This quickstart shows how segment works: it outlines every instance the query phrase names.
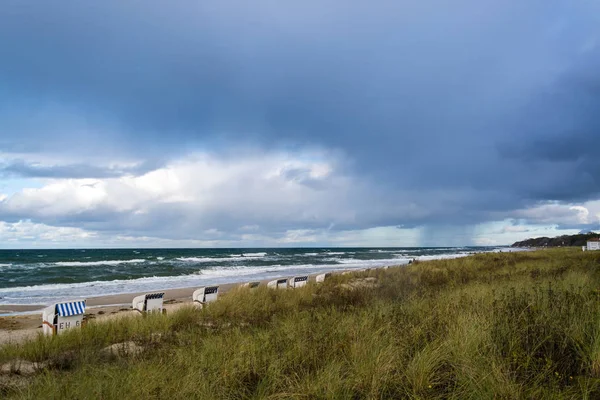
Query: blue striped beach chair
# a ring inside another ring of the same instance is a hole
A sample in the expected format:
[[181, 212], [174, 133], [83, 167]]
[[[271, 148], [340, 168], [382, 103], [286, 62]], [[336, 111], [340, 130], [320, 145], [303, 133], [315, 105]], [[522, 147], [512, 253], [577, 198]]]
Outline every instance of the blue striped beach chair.
[[78, 301], [74, 301], [58, 303], [52, 305], [46, 308], [42, 311], [42, 325], [43, 333], [47, 335], [53, 335], [60, 334], [69, 329], [82, 327], [86, 304], [86, 300], [80, 300]]

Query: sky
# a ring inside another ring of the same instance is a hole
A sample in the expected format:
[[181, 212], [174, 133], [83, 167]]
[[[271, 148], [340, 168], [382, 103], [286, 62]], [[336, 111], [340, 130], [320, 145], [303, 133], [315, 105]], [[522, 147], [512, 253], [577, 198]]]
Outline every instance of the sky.
[[0, 9], [0, 248], [144, 247], [395, 246], [504, 245], [530, 237], [560, 235], [600, 229], [600, 3], [594, 0], [538, 0], [500, 2], [487, 0], [263, 1], [116, 1], [55, 3], [7, 0]]

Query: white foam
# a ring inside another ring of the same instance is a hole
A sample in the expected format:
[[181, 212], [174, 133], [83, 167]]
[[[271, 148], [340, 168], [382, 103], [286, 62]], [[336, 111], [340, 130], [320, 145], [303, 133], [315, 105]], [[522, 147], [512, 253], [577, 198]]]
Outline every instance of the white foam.
[[337, 259], [337, 262], [346, 266], [369, 266], [373, 265], [374, 266], [379, 265], [383, 266], [386, 265], [399, 264], [403, 264], [402, 260], [408, 262], [408, 258], [403, 260], [403, 259], [394, 258], [392, 259], [367, 260], [366, 260], [349, 258], [347, 259]]
[[268, 254], [265, 252], [256, 252], [252, 253], [242, 253], [244, 257], [264, 257]]
[[415, 257], [415, 259], [416, 259], [420, 261], [437, 260], [444, 259], [452, 259], [464, 257], [473, 254], [469, 252], [460, 252], [462, 253], [449, 254], [427, 255]]
[[267, 253], [243, 253], [239, 256], [233, 255], [226, 257], [180, 257], [176, 258], [176, 260], [185, 262], [202, 263], [218, 262], [237, 261], [246, 260], [244, 259], [252, 258], [256, 259], [265, 257]]
[[134, 259], [130, 260], [109, 260], [101, 261], [79, 262], [81, 261], [57, 262], [53, 265], [62, 266], [66, 266], [70, 267], [77, 266], [88, 266], [111, 265], [127, 264], [138, 263], [142, 263], [147, 261], [144, 259]]
[[215, 262], [229, 260], [231, 259], [227, 258], [221, 258], [201, 257], [179, 257], [175, 260], [186, 262], [193, 262], [197, 263], [208, 262]]
[[0, 267], [11, 267], [12, 265], [13, 264], [7, 263], [0, 263]]

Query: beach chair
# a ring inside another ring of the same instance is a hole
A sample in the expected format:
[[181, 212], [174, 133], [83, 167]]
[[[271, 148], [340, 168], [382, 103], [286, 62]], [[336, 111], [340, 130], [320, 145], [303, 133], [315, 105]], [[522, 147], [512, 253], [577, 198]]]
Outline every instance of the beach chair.
[[268, 288], [279, 289], [287, 289], [287, 282], [288, 284], [287, 278], [280, 278], [282, 279], [278, 279], [268, 282], [267, 286]]
[[83, 317], [85, 312], [86, 304], [85, 300], [76, 301], [57, 303], [45, 308], [42, 312], [42, 325], [43, 333], [47, 335], [53, 335], [60, 334], [69, 329], [82, 327], [83, 321]]
[[331, 273], [323, 273], [318, 275], [317, 275], [315, 279], [317, 283], [322, 283], [327, 279], [330, 277], [331, 277]]
[[218, 297], [218, 292], [219, 286], [208, 286], [200, 288], [193, 292], [192, 297], [194, 303], [198, 303], [201, 305], [216, 301]]
[[241, 287], [245, 288], [249, 288], [251, 289], [256, 288], [260, 285], [260, 281], [250, 281], [252, 282], [248, 282], [241, 285]]
[[164, 293], [151, 293], [147, 294], [141, 295], [134, 298], [132, 304], [133, 309], [138, 311], [141, 313], [150, 313], [155, 312], [164, 313], [163, 303]]
[[288, 281], [288, 286], [292, 288], [299, 288], [305, 286], [308, 282], [308, 276], [297, 276], [290, 278]]

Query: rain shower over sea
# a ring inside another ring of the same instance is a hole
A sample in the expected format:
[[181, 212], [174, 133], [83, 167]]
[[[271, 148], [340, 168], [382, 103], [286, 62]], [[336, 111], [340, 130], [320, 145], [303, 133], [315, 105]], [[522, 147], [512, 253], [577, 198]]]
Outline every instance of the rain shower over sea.
[[63, 299], [86, 298], [107, 295], [249, 281], [320, 272], [408, 264], [410, 259], [425, 260], [462, 257], [476, 252], [498, 251], [498, 248], [482, 247], [462, 247], [458, 248], [316, 248], [212, 249], [86, 249], [58, 250], [0, 250], [0, 304], [44, 304]]

